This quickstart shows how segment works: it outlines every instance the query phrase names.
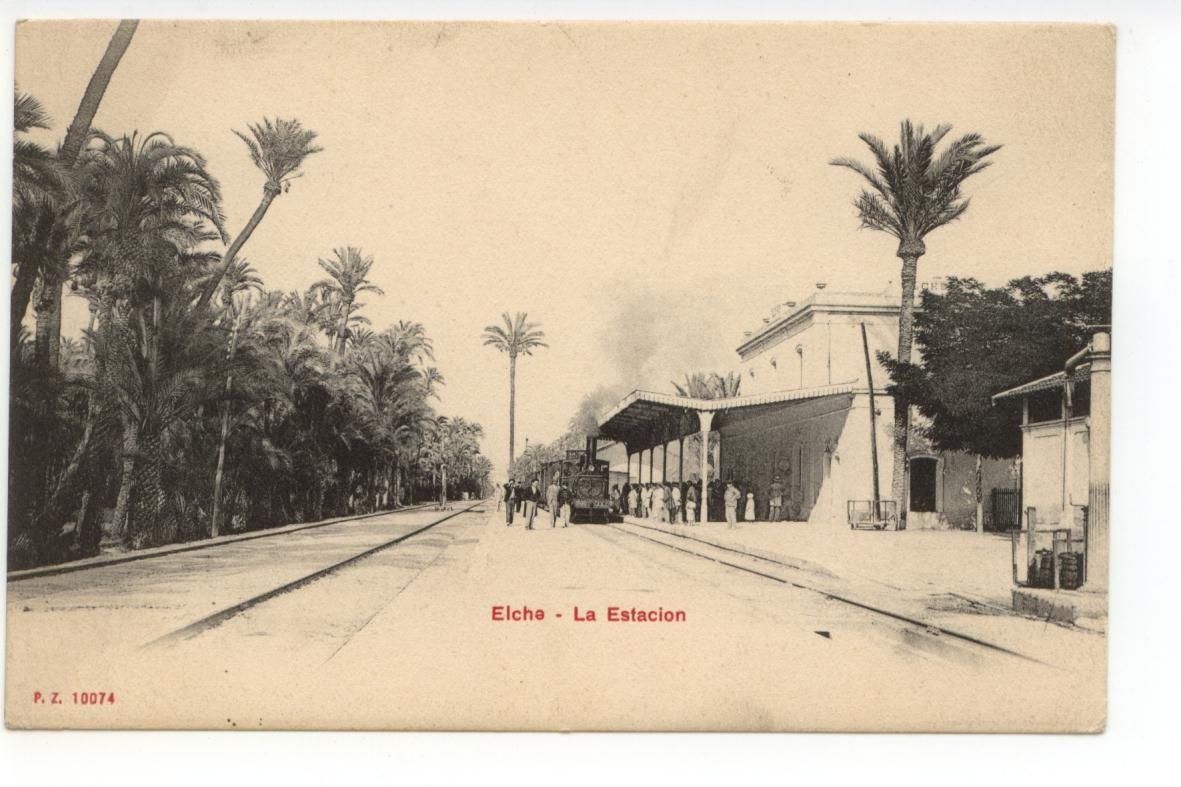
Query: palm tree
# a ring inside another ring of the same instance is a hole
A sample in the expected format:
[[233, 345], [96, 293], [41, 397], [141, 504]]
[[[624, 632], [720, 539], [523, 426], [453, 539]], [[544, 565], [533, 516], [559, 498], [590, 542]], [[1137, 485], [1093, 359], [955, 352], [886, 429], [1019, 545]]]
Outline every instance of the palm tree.
[[[138, 20], [121, 20], [89, 82], [57, 156], [58, 166], [66, 170], [72, 169], [90, 134], [93, 121], [113, 74], [126, 51], [138, 26]], [[39, 364], [55, 368], [58, 364], [62, 309], [62, 274], [68, 254], [64, 248], [64, 236], [58, 235], [55, 243], [51, 242], [44, 248], [48, 256], [59, 259], [59, 265], [46, 268], [43, 275], [44, 296], [37, 312], [36, 351]]]
[[322, 294], [330, 304], [334, 323], [332, 329], [338, 354], [344, 355], [351, 324], [368, 323], [368, 319], [355, 313], [364, 305], [355, 300], [362, 292], [372, 292], [379, 295], [384, 294], [383, 290], [370, 282], [367, 277], [374, 262], [373, 256], [363, 256], [359, 248], [349, 246], [333, 249], [334, 259], [318, 261], [319, 265], [329, 274], [329, 278], [321, 280], [312, 285], [312, 289]]
[[234, 307], [234, 296], [253, 290], [261, 293], [263, 289], [263, 282], [257, 271], [246, 258], [239, 258], [230, 263], [226, 268], [220, 282], [221, 290], [221, 305], [229, 311]]
[[460, 417], [439, 416], [435, 421], [430, 452], [440, 474], [440, 505], [446, 506], [449, 473], [452, 478], [466, 476], [470, 468], [472, 457], [479, 453], [478, 442], [483, 436], [483, 429], [479, 424], [471, 423]]
[[[225, 268], [225, 273], [221, 283], [223, 305], [227, 313], [233, 316], [234, 325], [229, 346], [229, 361], [233, 362], [237, 350], [241, 326], [241, 320], [246, 308], [235, 303], [235, 295], [252, 290], [262, 291], [262, 281], [257, 272], [244, 257], [230, 262]], [[224, 401], [222, 407], [218, 456], [214, 480], [211, 523], [211, 535], [216, 537], [220, 530], [220, 502], [225, 462], [226, 446], [230, 429], [230, 398], [233, 392], [233, 374], [231, 370], [226, 376]], [[247, 295], [247, 307], [250, 301]]]
[[291, 291], [285, 296], [284, 305], [288, 318], [306, 327], [320, 327], [326, 306], [320, 296], [319, 291], [314, 288], [310, 288], [305, 292]]
[[[686, 374], [682, 383], [672, 382], [671, 384], [678, 395], [684, 397], [710, 400], [737, 397], [740, 393], [741, 375], [730, 372], [724, 377], [717, 373], [696, 372], [691, 374]], [[701, 439], [699, 434], [695, 433], [687, 436], [681, 446], [682, 454], [690, 456], [699, 455], [701, 448]], [[718, 435], [710, 433], [708, 454], [710, 466], [714, 466], [714, 452], [719, 444]]]
[[425, 328], [421, 323], [401, 320], [383, 333], [381, 339], [386, 345], [389, 351], [408, 361], [412, 360], [420, 364], [428, 360], [434, 360], [432, 340], [426, 335]]
[[[196, 346], [205, 339], [180, 302], [192, 297], [188, 285], [203, 257], [188, 252], [208, 240], [225, 238], [218, 185], [200, 155], [159, 132], [141, 137], [136, 133], [116, 139], [95, 131], [77, 163], [78, 187], [81, 204], [75, 248], [82, 277], [96, 282], [94, 293], [104, 320], [98, 333], [102, 373], [98, 382], [105, 391], [101, 398], [118, 416], [122, 430], [121, 477], [115, 517], [115, 530], [125, 537], [147, 525], [159, 512], [162, 502], [159, 487], [161, 438], [177, 408], [190, 399], [193, 369], [181, 348]], [[131, 493], [138, 477], [141, 487], [136, 512], [130, 511]]]
[[[63, 245], [63, 228], [60, 213], [69, 181], [53, 155], [39, 145], [21, 136], [36, 128], [49, 128], [49, 119], [40, 103], [32, 96], [17, 93], [15, 97], [14, 110], [13, 183], [12, 220], [13, 224], [12, 261], [15, 267], [13, 288], [11, 294], [10, 335], [14, 348], [29, 302], [38, 282], [62, 275], [55, 251]], [[47, 341], [51, 326], [43, 317], [43, 342]]]
[[702, 399], [712, 399], [731, 398], [739, 395], [741, 380], [741, 376], [731, 372], [724, 377], [716, 373], [697, 372], [692, 374], [686, 374], [683, 383], [671, 383], [679, 396]]
[[532, 355], [533, 349], [549, 346], [544, 342], [545, 333], [540, 329], [540, 324], [527, 322], [527, 312], [517, 312], [513, 318], [506, 312], [502, 314], [502, 325], [487, 325], [482, 336], [484, 346], [492, 346], [509, 357], [510, 396], [509, 409], [509, 459], [506, 469], [511, 468], [515, 455], [515, 408], [516, 386], [515, 378], [517, 358], [521, 355]]
[[[914, 306], [918, 259], [926, 252], [924, 239], [929, 233], [959, 218], [968, 210], [970, 200], [961, 193], [962, 182], [992, 164], [987, 158], [1000, 149], [1001, 145], [986, 145], [981, 134], [969, 133], [953, 141], [937, 155], [936, 147], [952, 128], [943, 123], [929, 133], [905, 119], [901, 125], [900, 141], [890, 152], [879, 138], [867, 133], [858, 136], [872, 151], [875, 169], [851, 158], [835, 158], [831, 165], [847, 168], [862, 176], [869, 184], [854, 202], [862, 227], [888, 233], [899, 241], [896, 254], [902, 261], [901, 282], [902, 290], [899, 321], [898, 363], [909, 363], [912, 354]], [[899, 502], [903, 521], [905, 517], [905, 494], [909, 421], [909, 402], [895, 392], [892, 497]]]
[[247, 145], [252, 161], [266, 176], [262, 198], [248, 222], [232, 242], [224, 255], [221, 273], [211, 277], [201, 294], [198, 308], [203, 309], [216, 292], [221, 278], [262, 220], [274, 199], [289, 188], [291, 180], [300, 176], [299, 169], [307, 157], [323, 150], [314, 144], [316, 133], [302, 128], [300, 121], [277, 118], [273, 122], [265, 117], [262, 124], [249, 124], [250, 136], [234, 130], [235, 134]]
[[[55, 158], [50, 152], [34, 142], [15, 136], [14, 140], [13, 157], [13, 209], [40, 202], [45, 192], [54, 190], [58, 184], [58, 178], [54, 172]], [[14, 135], [26, 134], [34, 129], [49, 129], [49, 118], [40, 102], [32, 96], [17, 92], [14, 97]]]

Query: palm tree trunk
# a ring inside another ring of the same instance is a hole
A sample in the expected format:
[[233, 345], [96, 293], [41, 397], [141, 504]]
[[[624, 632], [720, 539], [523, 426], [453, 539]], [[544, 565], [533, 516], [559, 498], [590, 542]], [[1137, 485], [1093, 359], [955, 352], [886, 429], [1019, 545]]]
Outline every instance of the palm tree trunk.
[[[893, 463], [891, 495], [898, 504], [900, 528], [905, 526], [908, 504], [906, 498], [907, 458], [909, 423], [909, 400], [897, 392], [894, 397]], [[899, 320], [899, 338], [897, 358], [900, 363], [909, 363], [912, 355], [914, 312], [914, 299], [916, 285], [918, 254], [909, 254], [902, 257], [902, 269], [901, 280], [902, 290]]]
[[508, 464], [505, 471], [511, 473], [512, 464], [515, 457], [515, 380], [516, 358], [515, 354], [510, 353], [510, 368], [509, 372], [510, 380], [509, 432], [509, 451]]
[[11, 294], [10, 303], [10, 348], [15, 348], [20, 335], [20, 328], [36, 285], [37, 279], [36, 273], [37, 267], [28, 260], [17, 260], [18, 267]]
[[977, 533], [984, 533], [983, 500], [983, 485], [982, 456], [977, 454], [975, 458], [975, 481], [974, 485], [975, 503], [975, 527]]
[[123, 421], [123, 450], [121, 479], [112, 521], [113, 536], [115, 541], [122, 542], [126, 537], [128, 532], [127, 523], [132, 485], [134, 479], [136, 460], [139, 448], [138, 443], [138, 430], [136, 425], [129, 419], [125, 417]]
[[342, 320], [340, 329], [338, 333], [337, 342], [337, 353], [343, 356], [346, 348], [346, 341], [349, 312], [351, 310], [352, 300], [348, 300], [344, 305]]
[[[51, 265], [51, 250], [56, 240], [54, 230], [56, 215], [52, 209], [44, 207], [39, 211], [31, 241], [19, 250], [21, 258], [15, 259], [18, 267], [11, 295], [10, 330], [10, 346], [15, 348], [20, 332], [20, 328], [28, 308], [29, 302], [41, 280], [40, 275]], [[45, 355], [37, 360], [46, 360], [48, 355], [48, 347], [41, 350]], [[18, 252], [14, 243], [14, 256]]]
[[[230, 402], [229, 398], [232, 392], [233, 374], [229, 373], [226, 378], [225, 391], [226, 398], [222, 405], [221, 422], [218, 457], [215, 474], [212, 506], [211, 529], [211, 537], [218, 537], [220, 530], [220, 513], [221, 490], [223, 479], [226, 447], [229, 430]], [[229, 357], [232, 362], [235, 355], [242, 315], [245, 309], [238, 309], [231, 338]]]
[[217, 290], [224, 275], [229, 266], [262, 220], [274, 199], [280, 192], [279, 187], [268, 182], [264, 187], [264, 194], [262, 199], [244, 228], [233, 241], [223, 256], [222, 263], [217, 273], [206, 286], [201, 295], [196, 307], [198, 311], [205, 308]]
[[82, 438], [65, 470], [59, 477], [50, 496], [41, 513], [38, 524], [38, 528], [54, 528], [65, 513], [61, 510], [72, 493], [74, 486], [72, 482], [80, 467], [89, 447], [94, 425], [94, 418], [90, 411], [89, 405]]
[[229, 397], [232, 386], [232, 375], [227, 375], [226, 390], [227, 399], [222, 406], [220, 434], [218, 456], [214, 482], [211, 523], [211, 537], [217, 537], [220, 532], [220, 503], [224, 472], [226, 446], [229, 429]]
[[72, 167], [89, 133], [95, 115], [115, 70], [130, 43], [138, 25], [138, 20], [122, 20], [113, 35], [102, 58], [90, 80], [78, 109], [70, 125], [58, 156], [60, 162]]
[[[138, 25], [138, 20], [121, 20], [90, 80], [58, 154], [58, 163], [67, 168], [73, 167], [90, 131], [92, 123], [113, 74], [129, 45]], [[60, 358], [60, 343], [63, 282], [54, 277], [48, 277], [45, 284], [48, 288], [47, 307], [44, 316], [38, 311], [37, 340], [38, 356], [51, 368], [58, 369]], [[43, 318], [47, 325], [42, 326]]]
[[60, 320], [61, 283], [57, 276], [47, 269], [43, 269], [40, 288], [34, 308], [35, 314], [35, 332], [34, 341], [36, 366], [43, 368], [57, 368], [55, 344], [60, 344], [60, 339], [55, 343], [53, 339], [54, 330], [53, 323], [56, 299], [57, 318]]
[[152, 427], [146, 430], [147, 434], [140, 434], [140, 457], [136, 467], [135, 494], [130, 506], [129, 527], [131, 539], [135, 546], [153, 546], [174, 540], [175, 532], [171, 518], [167, 515], [165, 494], [162, 477], [163, 465], [163, 436], [161, 427]]

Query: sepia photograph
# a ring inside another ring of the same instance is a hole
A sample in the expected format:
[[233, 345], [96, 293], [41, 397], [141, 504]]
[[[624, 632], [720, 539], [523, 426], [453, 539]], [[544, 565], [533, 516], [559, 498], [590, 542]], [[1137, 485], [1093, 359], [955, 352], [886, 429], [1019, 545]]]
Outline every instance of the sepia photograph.
[[5, 724], [16, 729], [1103, 733], [1107, 723], [1109, 548], [1113, 349], [1116, 27], [1100, 23], [509, 22], [31, 19], [16, 23], [9, 342]]

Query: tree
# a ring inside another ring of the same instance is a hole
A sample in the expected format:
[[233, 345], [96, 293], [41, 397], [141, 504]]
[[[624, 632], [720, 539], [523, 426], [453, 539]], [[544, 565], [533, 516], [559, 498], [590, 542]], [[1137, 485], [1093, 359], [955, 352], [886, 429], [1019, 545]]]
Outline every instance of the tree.
[[[244, 308], [236, 305], [234, 299], [236, 295], [253, 290], [262, 290], [262, 280], [246, 259], [242, 258], [231, 262], [225, 268], [225, 274], [221, 282], [223, 306], [233, 321], [228, 355], [231, 364], [236, 354], [240, 328], [240, 323]], [[230, 426], [230, 397], [233, 391], [233, 375], [232, 371], [226, 375], [225, 390], [226, 397], [222, 404], [222, 411], [217, 463], [215, 471], [212, 499], [211, 535], [215, 537], [220, 533], [220, 506], [226, 447]]]
[[356, 313], [364, 306], [356, 299], [361, 293], [370, 292], [380, 295], [384, 294], [383, 290], [369, 281], [367, 277], [374, 262], [373, 256], [364, 256], [358, 247], [347, 246], [333, 249], [334, 259], [320, 259], [317, 264], [329, 274], [329, 278], [320, 280], [311, 287], [324, 298], [332, 317], [331, 329], [337, 353], [343, 356], [350, 333], [350, 326], [358, 324], [368, 324], [370, 320]]
[[[480, 481], [473, 475], [476, 468], [475, 459], [479, 454], [479, 441], [483, 436], [483, 429], [479, 424], [471, 423], [460, 417], [439, 416], [434, 422], [430, 452], [439, 469], [440, 485], [439, 504], [446, 505], [449, 477], [458, 489], [465, 486], [464, 482]], [[468, 482], [466, 491], [479, 491]]]
[[[926, 250], [924, 239], [929, 233], [961, 217], [968, 210], [970, 199], [962, 195], [961, 187], [965, 180], [989, 166], [988, 157], [1000, 149], [1001, 145], [986, 145], [981, 135], [969, 133], [953, 141], [937, 155], [936, 147], [951, 130], [951, 125], [941, 124], [929, 133], [905, 119], [901, 125], [900, 140], [891, 153], [880, 139], [868, 133], [858, 135], [873, 154], [874, 166], [870, 167], [853, 158], [835, 158], [831, 165], [847, 168], [862, 176], [869, 184], [854, 202], [862, 227], [887, 233], [899, 241], [896, 255], [902, 260], [898, 350], [896, 359], [906, 364], [911, 359], [917, 262]], [[903, 395], [894, 399], [894, 419], [892, 497], [900, 502], [904, 499], [907, 467], [907, 443], [909, 427], [909, 404]]]
[[[12, 257], [14, 268], [10, 321], [12, 347], [16, 346], [27, 307], [38, 282], [44, 282], [61, 275], [59, 255], [55, 253], [65, 243], [64, 226], [61, 218], [70, 185], [68, 175], [58, 164], [57, 158], [43, 147], [21, 136], [36, 128], [49, 128], [49, 119], [40, 103], [34, 97], [17, 93], [14, 105], [13, 192], [12, 219], [13, 224]], [[49, 323], [43, 319], [43, 342], [48, 340]]]
[[509, 405], [509, 459], [507, 467], [511, 467], [515, 456], [515, 409], [516, 387], [515, 379], [517, 358], [521, 355], [530, 356], [535, 348], [549, 347], [544, 341], [545, 335], [538, 323], [529, 323], [526, 312], [517, 312], [514, 318], [506, 312], [502, 314], [502, 324], [486, 326], [482, 335], [484, 345], [493, 347], [509, 357], [510, 400]]
[[717, 373], [696, 372], [692, 374], [686, 374], [682, 383], [671, 383], [679, 396], [702, 399], [711, 399], [731, 398], [739, 395], [741, 383], [741, 376], [731, 371], [724, 377]]
[[[724, 377], [717, 373], [695, 372], [684, 376], [683, 383], [671, 382], [678, 396], [710, 400], [737, 397], [740, 393], [742, 375], [730, 372]], [[701, 437], [697, 432], [686, 437], [683, 446], [685, 453], [690, 456], [699, 456], [701, 449]], [[708, 459], [712, 467], [716, 450], [720, 444], [719, 438], [711, 433], [709, 443]]]
[[[117, 139], [96, 131], [77, 163], [82, 206], [75, 252], [81, 277], [95, 282], [95, 292], [103, 319], [96, 351], [104, 375], [100, 379], [108, 403], [119, 415], [122, 437], [120, 490], [115, 507], [115, 531], [124, 538], [144, 537], [143, 531], [158, 517], [163, 504], [159, 484], [163, 434], [178, 408], [188, 403], [193, 386], [191, 362], [203, 351], [188, 352], [205, 341], [204, 332], [188, 321], [192, 316], [180, 303], [191, 294], [187, 286], [207, 257], [189, 253], [206, 241], [225, 237], [219, 184], [207, 170], [203, 156], [158, 132], [141, 137], [135, 133]], [[131, 494], [138, 478], [141, 489], [133, 511]]]
[[265, 117], [262, 124], [249, 124], [250, 135], [233, 131], [246, 144], [253, 162], [263, 173], [266, 178], [263, 189], [263, 197], [245, 226], [233, 240], [223, 256], [222, 270], [208, 280], [200, 296], [199, 309], [204, 309], [218, 289], [221, 278], [262, 221], [274, 199], [290, 187], [290, 181], [300, 176], [300, 168], [307, 157], [323, 150], [314, 144], [316, 133], [302, 128], [300, 121], [276, 118], [274, 122]]
[[[1015, 279], [1002, 288], [990, 288], [973, 278], [949, 278], [945, 293], [924, 292], [915, 323], [915, 337], [922, 363], [905, 363], [886, 358], [886, 366], [893, 382], [891, 393], [915, 404], [927, 423], [919, 432], [938, 451], [962, 451], [989, 458], [1012, 458], [1021, 451], [1020, 415], [1013, 404], [994, 407], [990, 397], [998, 392], [1062, 370], [1063, 362], [1091, 339], [1087, 326], [1111, 323], [1111, 269], [1083, 274], [1081, 279], [1061, 273]], [[982, 487], [977, 466], [978, 529], [982, 527]]]
[[[94, 118], [107, 88], [118, 65], [130, 44], [138, 25], [138, 20], [121, 20], [88, 84], [57, 156], [58, 165], [67, 170], [73, 167], [89, 136]], [[36, 350], [39, 363], [56, 369], [58, 363], [62, 310], [62, 271], [65, 267], [66, 252], [62, 235], [57, 233], [42, 252], [58, 261], [56, 266], [47, 265], [43, 271], [43, 298], [37, 311]]]

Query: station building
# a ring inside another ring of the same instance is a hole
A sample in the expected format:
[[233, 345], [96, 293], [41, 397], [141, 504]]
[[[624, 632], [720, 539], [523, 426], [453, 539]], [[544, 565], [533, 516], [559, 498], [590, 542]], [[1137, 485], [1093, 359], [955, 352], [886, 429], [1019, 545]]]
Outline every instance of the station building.
[[[698, 399], [637, 389], [600, 420], [600, 435], [626, 446], [628, 472], [632, 481], [732, 478], [755, 492], [757, 519], [768, 516], [768, 487], [776, 476], [787, 493], [782, 518], [847, 527], [847, 502], [873, 499], [872, 432], [876, 434], [880, 498], [889, 500], [892, 471], [893, 398], [884, 393], [890, 379], [877, 358], [878, 351], [896, 352], [899, 309], [897, 294], [834, 292], [821, 288], [802, 301], [781, 303], [738, 345], [736, 371], [741, 374], [740, 396], [724, 399]], [[911, 430], [909, 486], [905, 500], [910, 528], [973, 528], [975, 521], [975, 457], [960, 453], [936, 452]], [[1018, 477], [1011, 462], [984, 460], [982, 468], [986, 525], [1016, 526]], [[1009, 512], [994, 511], [994, 489], [1013, 490], [1012, 523], [996, 521], [1009, 518]], [[871, 379], [876, 413], [871, 419]]]

